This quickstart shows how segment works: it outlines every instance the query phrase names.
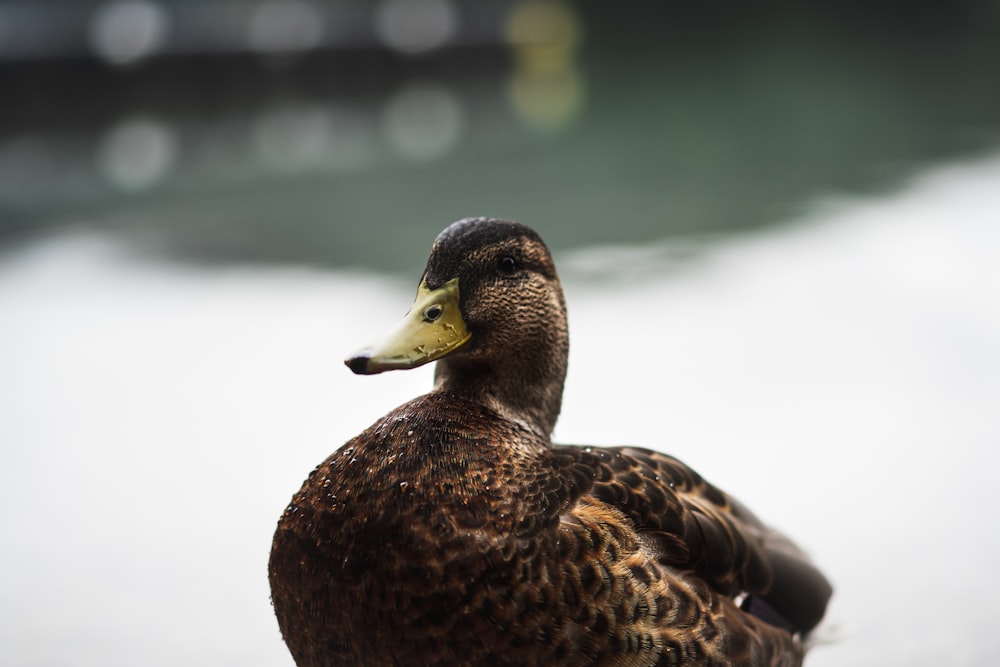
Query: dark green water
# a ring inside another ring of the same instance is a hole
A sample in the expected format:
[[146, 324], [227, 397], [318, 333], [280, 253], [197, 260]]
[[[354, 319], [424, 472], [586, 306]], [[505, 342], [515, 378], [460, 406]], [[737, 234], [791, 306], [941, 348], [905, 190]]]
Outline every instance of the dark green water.
[[611, 243], [639, 243], [683, 235], [703, 235], [781, 224], [816, 199], [888, 190], [936, 162], [976, 156], [1000, 141], [1000, 10], [986, 3], [958, 3], [939, 16], [906, 6], [850, 11], [820, 4], [807, 11], [777, 2], [760, 11], [664, 5], [657, 10], [627, 3], [616, 10], [587, 7], [566, 12], [582, 38], [562, 42], [568, 55], [557, 65], [533, 65], [501, 39], [409, 57], [363, 48], [329, 50], [277, 63], [242, 54], [162, 57], [118, 69], [80, 58], [7, 62], [0, 69], [9, 98], [0, 128], [0, 234], [7, 245], [67, 228], [98, 228], [184, 258], [208, 261], [248, 260], [334, 266], [358, 265], [413, 274], [428, 240], [450, 220], [472, 215], [513, 217], [538, 227], [556, 249]]

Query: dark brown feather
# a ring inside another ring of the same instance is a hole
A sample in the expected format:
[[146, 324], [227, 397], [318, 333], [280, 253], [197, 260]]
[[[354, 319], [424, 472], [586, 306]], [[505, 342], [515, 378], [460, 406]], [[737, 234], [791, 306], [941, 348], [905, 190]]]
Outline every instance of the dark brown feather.
[[739, 508], [734, 515], [728, 498], [674, 458], [642, 450], [554, 446], [481, 406], [447, 394], [430, 394], [400, 407], [339, 450], [312, 473], [278, 524], [270, 568], [274, 604], [284, 636], [299, 666], [448, 664], [799, 665], [803, 649], [796, 638], [737, 609], [731, 595], [739, 591], [767, 594], [773, 576], [762, 524]]

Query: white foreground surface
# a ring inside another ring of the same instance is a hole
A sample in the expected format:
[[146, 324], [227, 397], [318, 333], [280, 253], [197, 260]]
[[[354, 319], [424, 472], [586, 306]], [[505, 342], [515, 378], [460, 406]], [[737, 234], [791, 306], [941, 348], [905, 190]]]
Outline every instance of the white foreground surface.
[[[1000, 592], [1000, 485], [996, 484], [1000, 420], [1000, 158], [926, 174], [901, 192], [881, 199], [824, 206], [795, 226], [719, 241], [679, 264], [661, 260], [671, 249], [598, 249], [559, 258], [571, 312], [572, 359], [557, 441], [651, 446], [678, 455], [812, 552], [837, 589], [823, 634], [835, 640], [812, 651], [807, 665], [980, 665], [1000, 663], [995, 604]], [[271, 531], [282, 509], [312, 467], [387, 410], [430, 387], [431, 369], [361, 378], [351, 375], [339, 360], [402, 316], [416, 287], [370, 276], [257, 268], [208, 270], [143, 259], [100, 239], [72, 237], [44, 242], [0, 259], [0, 534], [2, 538], [0, 663], [21, 666], [291, 665], [269, 607], [266, 568]]]

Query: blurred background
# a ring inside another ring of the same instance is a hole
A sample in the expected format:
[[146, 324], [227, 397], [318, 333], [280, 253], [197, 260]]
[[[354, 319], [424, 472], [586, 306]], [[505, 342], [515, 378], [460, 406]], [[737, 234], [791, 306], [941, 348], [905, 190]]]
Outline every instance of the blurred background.
[[310, 468], [381, 414], [430, 386], [430, 370], [355, 379], [339, 362], [405, 312], [434, 235], [454, 219], [474, 215], [509, 217], [536, 227], [556, 254], [569, 301], [573, 348], [559, 441], [650, 446], [677, 454], [802, 543], [832, 577], [838, 593], [810, 665], [989, 664], [1000, 661], [991, 605], [998, 595], [1000, 495], [993, 480], [1000, 425], [1000, 2], [881, 3], [571, 3], [552, 0], [72, 0], [0, 0], [0, 499], [3, 545], [0, 657], [10, 665], [290, 665], [267, 601], [266, 562], [273, 523]]

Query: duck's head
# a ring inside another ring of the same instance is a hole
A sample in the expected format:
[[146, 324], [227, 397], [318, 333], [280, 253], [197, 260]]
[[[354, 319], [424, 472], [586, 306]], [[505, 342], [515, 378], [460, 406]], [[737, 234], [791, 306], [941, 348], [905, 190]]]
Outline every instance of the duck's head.
[[535, 231], [516, 222], [487, 218], [469, 218], [450, 225], [435, 240], [415, 300], [399, 328], [374, 345], [364, 348], [345, 361], [354, 373], [369, 374], [416, 367], [437, 360], [435, 391], [449, 391], [484, 404], [549, 435], [559, 412], [568, 356], [568, 334], [564, 297], [550, 253]]

